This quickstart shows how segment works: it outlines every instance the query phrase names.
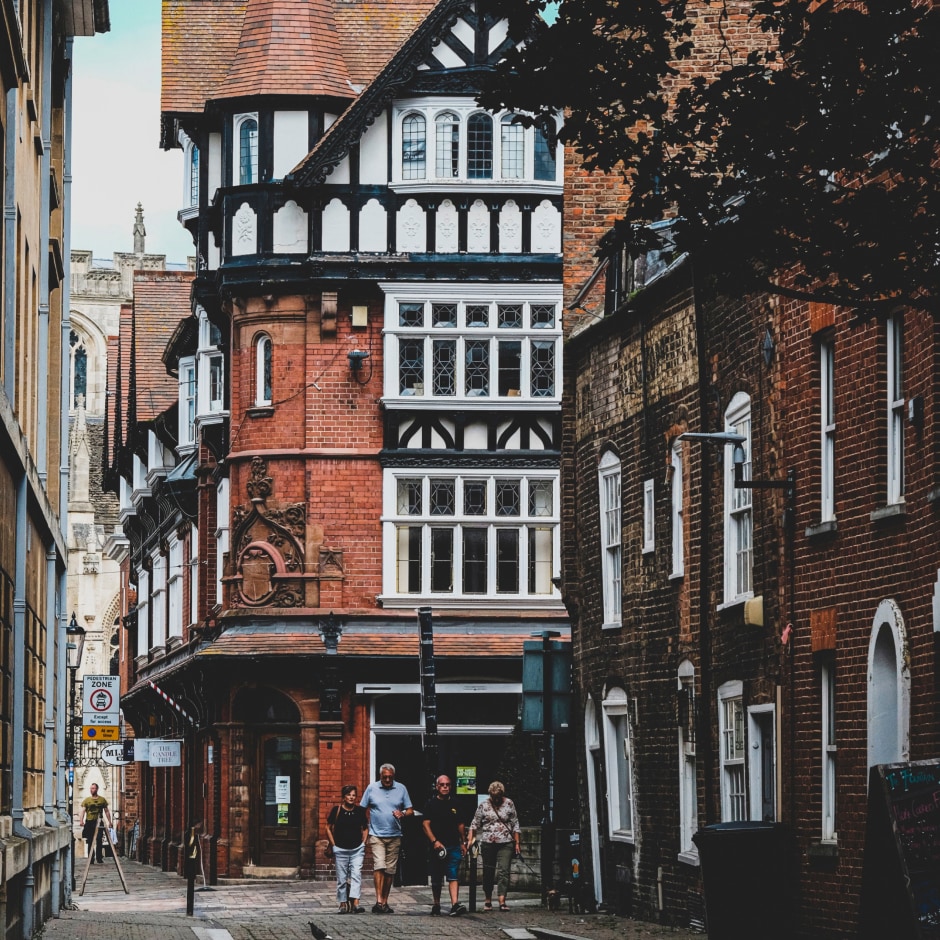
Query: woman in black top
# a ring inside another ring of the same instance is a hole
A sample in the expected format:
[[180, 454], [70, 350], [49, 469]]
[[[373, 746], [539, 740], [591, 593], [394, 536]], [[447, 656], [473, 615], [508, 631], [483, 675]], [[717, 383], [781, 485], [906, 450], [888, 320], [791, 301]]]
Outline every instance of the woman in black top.
[[334, 855], [337, 881], [337, 899], [339, 903], [339, 913], [363, 913], [365, 909], [358, 907], [361, 888], [361, 877], [368, 826], [365, 810], [358, 803], [358, 788], [354, 785], [345, 785], [341, 792], [341, 803], [330, 811], [327, 822], [327, 835]]

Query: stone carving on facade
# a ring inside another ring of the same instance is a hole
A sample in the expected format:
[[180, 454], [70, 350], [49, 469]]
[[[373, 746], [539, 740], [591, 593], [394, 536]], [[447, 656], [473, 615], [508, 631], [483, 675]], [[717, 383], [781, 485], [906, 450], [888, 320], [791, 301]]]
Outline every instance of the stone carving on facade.
[[436, 248], [438, 252], [456, 253], [459, 247], [458, 238], [458, 212], [453, 202], [448, 199], [444, 199], [437, 210], [436, 229]]
[[468, 213], [468, 251], [475, 253], [488, 253], [490, 249], [490, 213], [482, 199], [478, 199], [473, 202]]
[[426, 231], [425, 212], [415, 199], [408, 199], [398, 212], [398, 223], [397, 244], [398, 250], [408, 252], [424, 252], [426, 248]]
[[267, 474], [267, 462], [256, 456], [252, 461], [250, 477], [244, 486], [251, 506], [237, 505], [232, 512], [233, 538], [233, 575], [230, 580], [233, 586], [232, 606], [291, 608], [304, 605], [303, 579], [305, 564], [306, 509], [303, 503], [294, 503], [281, 506], [268, 506], [268, 500], [273, 494], [273, 478]]
[[253, 254], [257, 252], [257, 215], [248, 203], [242, 203], [232, 221], [232, 255]]
[[513, 200], [507, 200], [500, 213], [499, 230], [499, 250], [503, 253], [518, 253], [522, 251], [522, 213], [517, 203]]

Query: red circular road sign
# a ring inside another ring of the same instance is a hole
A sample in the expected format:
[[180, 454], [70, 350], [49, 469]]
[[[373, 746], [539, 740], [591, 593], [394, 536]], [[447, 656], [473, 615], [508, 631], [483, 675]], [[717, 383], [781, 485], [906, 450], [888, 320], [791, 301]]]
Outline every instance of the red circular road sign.
[[106, 689], [97, 689], [91, 695], [89, 700], [92, 709], [97, 712], [106, 712], [111, 708], [113, 700], [111, 693]]

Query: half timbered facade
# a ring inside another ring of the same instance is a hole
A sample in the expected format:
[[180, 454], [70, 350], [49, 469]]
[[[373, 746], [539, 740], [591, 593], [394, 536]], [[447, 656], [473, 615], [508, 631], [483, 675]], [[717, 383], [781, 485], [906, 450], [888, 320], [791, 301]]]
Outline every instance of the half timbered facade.
[[[141, 858], [179, 869], [181, 832], [192, 823], [201, 834], [211, 876], [316, 872], [324, 817], [346, 782], [364, 788], [382, 761], [392, 761], [420, 806], [438, 769], [475, 768], [480, 789], [519, 765], [513, 734], [521, 714], [523, 644], [547, 631], [570, 634], [559, 592], [562, 158], [551, 128], [525, 126], [511, 114], [489, 114], [474, 102], [482, 78], [508, 49], [506, 24], [469, 1], [190, 0], [164, 5], [163, 146], [182, 148], [187, 159], [181, 220], [192, 233], [198, 259], [190, 310], [166, 346], [164, 369], [179, 382], [172, 447], [148, 456], [139, 472], [188, 495], [155, 521], [160, 537], [142, 531], [129, 504], [130, 571], [139, 599], [126, 621], [126, 713], [139, 737], [181, 737], [184, 743], [182, 768], [142, 767]], [[438, 735], [436, 767], [428, 759], [416, 608], [432, 608]], [[173, 551], [190, 504], [195, 528], [188, 555]], [[118, 451], [146, 453], [129, 420]], [[165, 575], [179, 570], [178, 602]], [[120, 486], [133, 491], [125, 462]]]

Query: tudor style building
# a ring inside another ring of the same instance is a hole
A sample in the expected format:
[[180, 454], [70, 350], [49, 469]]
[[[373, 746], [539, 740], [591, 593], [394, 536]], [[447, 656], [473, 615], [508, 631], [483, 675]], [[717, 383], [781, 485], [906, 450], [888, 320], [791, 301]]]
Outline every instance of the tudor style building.
[[[521, 712], [523, 644], [549, 630], [568, 638], [567, 616], [555, 583], [560, 570], [561, 154], [544, 128], [525, 127], [510, 114], [487, 115], [473, 101], [481, 79], [506, 50], [506, 24], [469, 2], [325, 0], [192, 1], [168, 6], [164, 14], [163, 144], [186, 152], [186, 205], [180, 214], [198, 250], [190, 314], [167, 339], [163, 365], [178, 383], [178, 401], [150, 431], [129, 413], [120, 417], [113, 465], [126, 498], [129, 569], [139, 599], [125, 621], [125, 711], [138, 737], [183, 737], [182, 768], [142, 766], [141, 858], [177, 869], [185, 826], [198, 826], [210, 877], [316, 871], [323, 821], [344, 782], [364, 786], [389, 759], [420, 805], [438, 768], [474, 767], [481, 790], [497, 775], [518, 773], [519, 749], [509, 746]], [[438, 760], [429, 767], [416, 607], [432, 610]], [[566, 778], [560, 773], [556, 805], [563, 814]]]

